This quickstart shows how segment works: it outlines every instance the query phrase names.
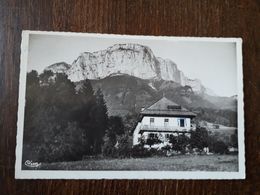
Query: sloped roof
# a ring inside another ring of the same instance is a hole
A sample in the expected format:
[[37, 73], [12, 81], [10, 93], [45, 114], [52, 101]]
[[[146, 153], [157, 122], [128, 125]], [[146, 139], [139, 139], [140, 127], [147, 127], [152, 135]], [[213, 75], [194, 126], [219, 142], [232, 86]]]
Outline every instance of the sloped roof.
[[191, 112], [184, 108], [172, 101], [164, 97], [150, 106], [146, 108], [142, 111], [141, 112], [142, 115], [155, 115], [174, 116], [182, 116], [191, 117], [195, 117], [196, 115], [195, 113]]

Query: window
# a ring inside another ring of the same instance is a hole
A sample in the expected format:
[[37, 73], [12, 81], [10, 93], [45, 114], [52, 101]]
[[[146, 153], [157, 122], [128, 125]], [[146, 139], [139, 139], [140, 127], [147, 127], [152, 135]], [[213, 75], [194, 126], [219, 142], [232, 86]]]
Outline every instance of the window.
[[185, 125], [185, 119], [179, 119], [179, 125], [180, 127], [184, 127]]
[[169, 125], [169, 120], [170, 119], [166, 118], [164, 120], [164, 125], [167, 126]]
[[150, 118], [150, 125], [154, 124], [154, 118]]
[[167, 108], [171, 110], [180, 110], [181, 108], [181, 106], [175, 105], [168, 105]]

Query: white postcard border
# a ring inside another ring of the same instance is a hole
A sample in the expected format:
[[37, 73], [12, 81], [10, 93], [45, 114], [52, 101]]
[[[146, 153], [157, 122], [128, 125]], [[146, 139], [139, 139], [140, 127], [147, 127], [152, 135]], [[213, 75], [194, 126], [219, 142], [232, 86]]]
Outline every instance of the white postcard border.
[[[34, 31], [26, 30], [22, 32], [22, 36], [20, 66], [19, 92], [18, 107], [17, 136], [16, 140], [17, 142], [16, 151], [15, 174], [15, 179], [245, 179], [246, 174], [245, 171], [245, 157], [244, 134], [244, 124], [243, 79], [242, 56], [242, 38], [228, 38], [206, 37], [181, 37], [159, 36], [129, 35], [103, 34], [93, 33], [58, 32], [48, 31]], [[239, 168], [238, 172], [223, 172], [219, 171], [215, 172], [211, 171], [96, 171], [80, 170], [76, 171], [66, 170], [68, 171], [60, 170], [22, 170], [22, 157], [23, 135], [25, 100], [26, 82], [26, 77], [28, 57], [29, 34], [48, 35], [76, 36], [91, 37], [101, 37], [122, 39], [126, 38], [130, 39], [132, 38], [136, 39], [157, 40], [185, 41], [218, 42], [231, 42], [236, 43], [237, 74], [238, 100], [238, 130]]]

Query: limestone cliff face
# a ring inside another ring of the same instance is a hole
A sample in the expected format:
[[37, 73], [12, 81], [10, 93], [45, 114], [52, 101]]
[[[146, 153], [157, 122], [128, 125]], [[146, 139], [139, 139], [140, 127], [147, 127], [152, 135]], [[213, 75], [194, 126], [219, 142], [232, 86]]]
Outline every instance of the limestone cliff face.
[[183, 86], [187, 85], [191, 86], [194, 92], [201, 93], [207, 93], [207, 90], [201, 83], [198, 79], [193, 80], [186, 77], [183, 72], [179, 70], [176, 64], [172, 61], [168, 59], [163, 59], [154, 55], [152, 51], [149, 47], [137, 44], [132, 44], [117, 44], [110, 47], [105, 50], [98, 51], [93, 53], [87, 52], [82, 53], [71, 65], [64, 63], [60, 63], [54, 64], [46, 68], [47, 70], [51, 70], [56, 73], [61, 72], [67, 74], [69, 79], [75, 82], [80, 81], [86, 79], [101, 79], [110, 76], [116, 75], [125, 74], [143, 79], [155, 79], [169, 81], [173, 81]]

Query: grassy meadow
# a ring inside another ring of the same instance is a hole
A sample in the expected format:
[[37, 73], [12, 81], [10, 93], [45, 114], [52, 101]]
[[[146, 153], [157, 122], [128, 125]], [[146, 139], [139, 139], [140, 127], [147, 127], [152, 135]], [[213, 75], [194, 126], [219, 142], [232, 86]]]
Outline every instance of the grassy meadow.
[[[140, 158], [106, 159], [102, 158], [98, 159], [88, 159], [80, 161], [66, 162], [45, 163], [41, 163], [41, 166], [36, 169], [43, 170], [143, 170], [166, 171], [223, 171], [234, 172], [238, 171], [238, 155], [177, 155], [179, 156], [165, 157], [157, 157], [157, 156], [145, 158]], [[28, 167], [25, 168], [28, 169]]]

